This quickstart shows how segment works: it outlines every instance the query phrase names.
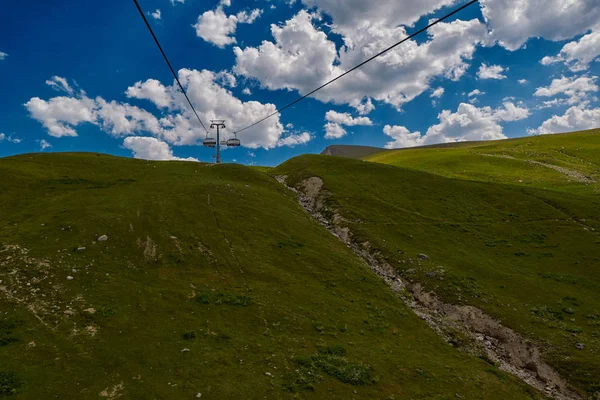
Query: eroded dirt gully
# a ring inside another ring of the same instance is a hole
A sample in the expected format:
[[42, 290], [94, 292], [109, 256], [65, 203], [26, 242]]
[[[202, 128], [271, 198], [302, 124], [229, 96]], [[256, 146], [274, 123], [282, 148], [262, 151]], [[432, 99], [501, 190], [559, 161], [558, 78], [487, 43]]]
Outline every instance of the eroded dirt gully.
[[287, 185], [287, 175], [275, 176], [277, 181], [298, 195], [299, 202], [306, 211], [316, 220], [342, 241], [364, 260], [369, 267], [382, 278], [393, 291], [398, 294], [407, 305], [445, 340], [452, 344], [458, 331], [467, 343], [461, 343], [459, 349], [475, 356], [484, 356], [493, 361], [501, 370], [511, 373], [548, 396], [558, 400], [582, 399], [557, 372], [544, 362], [537, 346], [475, 307], [471, 306], [449, 304], [439, 300], [433, 292], [427, 292], [419, 283], [404, 280], [394, 267], [387, 262], [381, 253], [371, 250], [369, 242], [359, 243], [354, 242], [352, 234], [343, 217], [334, 210], [327, 209], [324, 201], [329, 194], [323, 188], [323, 180], [316, 176], [304, 180], [295, 188]]

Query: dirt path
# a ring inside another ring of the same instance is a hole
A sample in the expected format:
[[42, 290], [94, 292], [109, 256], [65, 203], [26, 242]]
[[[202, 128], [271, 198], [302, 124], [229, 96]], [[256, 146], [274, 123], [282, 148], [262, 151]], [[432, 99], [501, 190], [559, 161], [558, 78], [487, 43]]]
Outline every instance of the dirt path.
[[547, 168], [552, 169], [580, 183], [589, 184], [596, 183], [596, 181], [591, 177], [585, 175], [577, 171], [570, 169], [551, 164], [545, 163], [539, 161], [523, 159], [516, 158], [508, 155], [486, 154], [481, 153], [480, 155], [487, 157], [492, 157], [501, 158], [520, 161], [526, 162], [530, 164], [537, 165]]
[[[559, 400], [581, 400], [581, 396], [569, 387], [568, 383], [544, 361], [538, 348], [528, 340], [475, 307], [454, 305], [440, 301], [433, 292], [425, 292], [419, 283], [407, 281], [386, 261], [382, 254], [372, 251], [369, 243], [355, 243], [352, 238], [352, 233], [345, 224], [345, 220], [334, 210], [325, 210], [323, 199], [329, 194], [323, 189], [322, 178], [314, 177], [304, 180], [299, 186], [300, 190], [286, 185], [287, 176], [277, 176], [276, 180], [297, 194], [301, 206], [318, 222], [343, 242], [365, 261], [368, 267], [383, 279], [390, 288], [412, 309], [414, 313], [428, 323], [443, 339], [452, 344], [457, 330], [469, 343], [463, 343], [459, 349], [475, 356], [484, 356], [490, 359], [502, 370], [510, 373], [550, 397]], [[328, 220], [323, 214], [334, 216]]]

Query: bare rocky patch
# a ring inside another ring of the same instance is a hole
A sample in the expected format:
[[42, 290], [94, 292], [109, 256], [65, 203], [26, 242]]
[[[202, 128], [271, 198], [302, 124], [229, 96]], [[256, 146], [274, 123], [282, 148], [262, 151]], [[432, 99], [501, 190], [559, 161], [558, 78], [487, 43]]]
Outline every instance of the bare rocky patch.
[[277, 181], [286, 186], [297, 194], [301, 205], [311, 216], [347, 245], [366, 262], [369, 267], [383, 279], [394, 292], [398, 294], [409, 307], [445, 340], [454, 345], [457, 332], [462, 339], [459, 349], [476, 356], [491, 360], [502, 370], [511, 373], [548, 396], [558, 400], [582, 399], [554, 369], [544, 362], [540, 349], [533, 343], [491, 317], [476, 307], [452, 304], [443, 302], [432, 292], [425, 291], [420, 283], [404, 280], [394, 267], [387, 262], [381, 253], [373, 251], [368, 242], [356, 243], [353, 238], [344, 218], [334, 210], [325, 208], [325, 199], [329, 195], [323, 187], [323, 180], [315, 176], [301, 182], [297, 189], [286, 185], [287, 176], [276, 176]]
[[24, 308], [44, 326], [49, 329], [55, 330], [62, 324], [69, 324], [73, 327], [69, 329], [72, 337], [74, 332], [78, 332], [76, 318], [79, 313], [84, 311], [91, 314], [95, 309], [89, 308], [83, 295], [78, 294], [69, 299], [64, 297], [65, 288], [70, 282], [68, 273], [76, 274], [76, 269], [61, 264], [69, 253], [65, 250], [52, 262], [48, 259], [39, 259], [29, 255], [29, 249], [18, 245], [9, 244], [0, 248], [0, 297], [5, 299]]

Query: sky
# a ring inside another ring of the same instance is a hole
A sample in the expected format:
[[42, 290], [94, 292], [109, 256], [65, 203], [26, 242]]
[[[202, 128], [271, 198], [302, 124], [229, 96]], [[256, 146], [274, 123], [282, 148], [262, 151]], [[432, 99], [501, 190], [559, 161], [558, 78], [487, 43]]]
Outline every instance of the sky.
[[[85, 151], [156, 160], [213, 161], [214, 150], [202, 146], [203, 138], [216, 135], [209, 127], [212, 119], [226, 120], [225, 139], [370, 57], [466, 2], [457, 0], [232, 0], [138, 0], [208, 132], [199, 125], [131, 0], [104, 0], [101, 4], [71, 0], [49, 2], [5, 0], [0, 8], [0, 157], [30, 152]], [[238, 134], [242, 147], [223, 149], [223, 162], [274, 166], [296, 155], [321, 152], [328, 145], [349, 144], [396, 148], [469, 140], [490, 140], [600, 128], [600, 0], [482, 0], [270, 119]]]

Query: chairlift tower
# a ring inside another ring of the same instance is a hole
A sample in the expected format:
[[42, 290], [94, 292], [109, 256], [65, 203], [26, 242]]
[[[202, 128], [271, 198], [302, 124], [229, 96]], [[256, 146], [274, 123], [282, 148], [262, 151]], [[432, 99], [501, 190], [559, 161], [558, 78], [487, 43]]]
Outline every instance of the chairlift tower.
[[235, 131], [234, 134], [236, 136], [225, 141], [220, 140], [220, 128], [226, 129], [225, 120], [211, 120], [210, 129], [217, 129], [217, 135], [216, 139], [208, 136], [203, 140], [203, 145], [207, 147], [212, 148], [216, 147], [216, 157], [215, 155], [217, 165], [221, 163], [220, 150], [220, 145], [225, 145], [229, 147], [237, 147], [241, 144], [239, 139], [237, 139], [237, 135]]

